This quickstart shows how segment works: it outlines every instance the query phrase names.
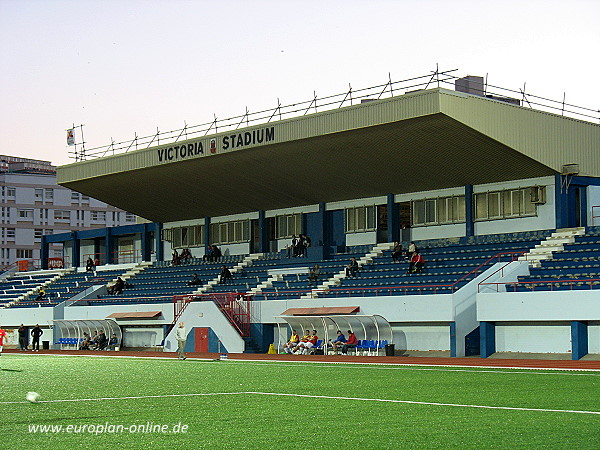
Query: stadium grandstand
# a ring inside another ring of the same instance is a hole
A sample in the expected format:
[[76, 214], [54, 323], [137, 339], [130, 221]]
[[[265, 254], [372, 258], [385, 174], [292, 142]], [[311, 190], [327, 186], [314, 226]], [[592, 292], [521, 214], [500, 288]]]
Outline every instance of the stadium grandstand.
[[[487, 84], [485, 78], [438, 71], [427, 75], [318, 98], [234, 117], [91, 149], [77, 148], [73, 163], [57, 168], [58, 184], [146, 218], [133, 225], [42, 236], [42, 271], [1, 274], [0, 313], [4, 327], [40, 324], [54, 329], [51, 347], [76, 348], [80, 330], [101, 327], [112, 333], [117, 325], [125, 348], [176, 351], [173, 323], [183, 320], [190, 331], [187, 351], [266, 352], [272, 343], [280, 352], [292, 328], [317, 330], [322, 343], [335, 337], [336, 330], [352, 329], [360, 341], [355, 353], [499, 357], [507, 353], [578, 359], [600, 359], [600, 114], [593, 110]], [[421, 271], [411, 265], [411, 242], [425, 261]], [[63, 258], [49, 258], [48, 248], [62, 243]], [[126, 282], [123, 291], [111, 290], [118, 276]], [[352, 257], [359, 263], [356, 272], [347, 269]], [[300, 249], [292, 247], [292, 240], [302, 236]], [[232, 278], [220, 279], [224, 265]], [[173, 260], [185, 248], [191, 255]], [[222, 255], [208, 253], [216, 244]], [[310, 276], [316, 264], [320, 274]], [[48, 298], [38, 299], [41, 288]]]

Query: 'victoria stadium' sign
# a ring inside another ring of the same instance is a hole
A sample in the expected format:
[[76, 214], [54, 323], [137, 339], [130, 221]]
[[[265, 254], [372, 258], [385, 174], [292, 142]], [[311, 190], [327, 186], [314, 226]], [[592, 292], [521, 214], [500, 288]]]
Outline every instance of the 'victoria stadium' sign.
[[[266, 127], [259, 129], [227, 135], [221, 137], [221, 146], [222, 150], [226, 150], [270, 142], [275, 139], [274, 127]], [[204, 145], [202, 139], [191, 143], [170, 146], [156, 149], [159, 163], [193, 158], [204, 154]], [[211, 153], [215, 153], [214, 142], [214, 138], [210, 144]]]

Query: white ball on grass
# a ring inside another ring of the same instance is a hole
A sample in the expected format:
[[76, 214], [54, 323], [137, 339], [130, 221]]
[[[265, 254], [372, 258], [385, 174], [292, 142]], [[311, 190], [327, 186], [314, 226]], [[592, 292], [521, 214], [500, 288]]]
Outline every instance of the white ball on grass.
[[38, 402], [40, 398], [40, 394], [39, 394], [35, 392], [28, 392], [25, 397], [29, 402], [36, 403]]

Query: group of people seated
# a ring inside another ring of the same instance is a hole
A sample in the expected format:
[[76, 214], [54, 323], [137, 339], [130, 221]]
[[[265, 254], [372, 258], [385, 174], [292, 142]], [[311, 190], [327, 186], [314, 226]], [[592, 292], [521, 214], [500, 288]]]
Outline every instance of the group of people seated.
[[177, 265], [189, 263], [192, 261], [193, 257], [190, 250], [187, 248], [183, 248], [180, 255], [177, 250], [178, 249], [174, 249], [172, 255], [172, 260], [171, 262], [173, 266], [177, 266]]
[[306, 249], [311, 246], [311, 240], [308, 236], [303, 234], [299, 234], [297, 238], [296, 235], [292, 235], [291, 245], [287, 246], [287, 257], [304, 257], [306, 254]]
[[329, 340], [328, 346], [332, 347], [336, 355], [340, 348], [343, 355], [346, 355], [349, 348], [355, 348], [358, 343], [358, 341], [354, 333], [350, 330], [348, 330], [348, 338], [345, 337], [341, 330], [337, 330], [337, 336], [335, 340]]
[[304, 336], [302, 338], [297, 334], [296, 330], [292, 330], [292, 333], [288, 342], [284, 344], [283, 348], [286, 353], [293, 354], [301, 354], [305, 355], [308, 354], [309, 350], [314, 347], [317, 343], [319, 339], [316, 330], [311, 331], [306, 329]]
[[203, 261], [216, 262], [220, 261], [222, 254], [221, 250], [215, 245], [214, 244], [212, 245], [208, 245], [207, 251], [205, 255], [203, 257]]
[[83, 333], [83, 339], [79, 347], [79, 350], [114, 350], [119, 344], [119, 340], [115, 333], [108, 340], [103, 330], [97, 331], [96, 329], [94, 336], [90, 337], [90, 335], [86, 332]]
[[425, 265], [425, 261], [414, 241], [411, 241], [406, 252], [403, 251], [403, 248], [401, 242], [395, 242], [395, 244], [392, 253], [392, 262], [400, 262], [404, 260], [409, 260], [409, 268], [406, 274], [417, 273], [421, 273]]
[[[317, 330], [309, 331], [311, 330], [306, 330], [304, 335], [301, 339], [294, 328], [291, 334], [289, 340], [284, 344], [283, 349], [284, 352], [290, 354], [301, 354], [306, 355], [317, 343], [319, 339], [317, 334]], [[332, 348], [335, 354], [337, 354], [339, 349], [343, 355], [346, 355], [349, 348], [356, 348], [358, 341], [354, 333], [350, 330], [348, 330], [348, 338], [345, 337], [341, 330], [337, 330], [337, 336], [335, 340], [329, 340], [327, 346]]]

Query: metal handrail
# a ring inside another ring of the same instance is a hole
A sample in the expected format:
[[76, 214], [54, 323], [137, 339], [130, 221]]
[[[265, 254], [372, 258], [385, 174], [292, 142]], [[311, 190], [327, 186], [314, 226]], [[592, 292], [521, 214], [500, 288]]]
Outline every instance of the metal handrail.
[[[248, 126], [305, 115], [312, 110], [316, 112], [330, 110], [347, 106], [353, 106], [356, 102], [364, 99], [373, 100], [392, 97], [399, 93], [404, 94], [419, 90], [428, 89], [430, 85], [435, 83], [439, 87], [449, 87], [454, 89], [454, 82], [461, 77], [451, 74], [458, 69], [442, 71], [436, 70], [428, 74], [391, 82], [391, 75], [386, 83], [358, 89], [353, 89], [349, 84], [349, 91], [320, 97], [315, 94], [311, 99], [282, 106], [278, 98], [277, 107], [250, 112], [246, 106], [245, 113], [219, 120], [216, 115], [212, 121], [190, 126], [185, 121], [183, 128], [161, 132], [157, 129], [156, 133], [139, 137], [136, 132], [133, 139], [120, 141], [87, 149], [83, 148], [69, 153], [76, 161], [116, 154], [149, 147], [155, 143], [176, 143], [184, 134], [186, 139], [218, 132], [238, 129], [243, 121]], [[525, 86], [518, 90], [510, 89], [488, 84], [486, 79], [483, 95], [503, 97], [510, 95], [532, 108], [558, 113], [590, 121], [600, 121], [600, 111], [567, 103], [564, 97], [562, 101], [550, 99], [525, 92]]]
[[486, 283], [481, 283], [487, 285], [495, 285], [498, 289], [498, 286], [502, 285], [506, 286], [511, 285], [514, 293], [518, 285], [532, 285], [532, 291], [535, 291], [535, 285], [544, 284], [550, 285], [550, 291], [555, 291], [554, 286], [558, 284], [569, 284], [572, 291], [574, 283], [589, 284], [591, 291], [593, 288], [593, 283], [596, 282], [600, 284], [600, 278], [589, 278], [585, 279], [567, 279], [545, 280], [523, 281]]

